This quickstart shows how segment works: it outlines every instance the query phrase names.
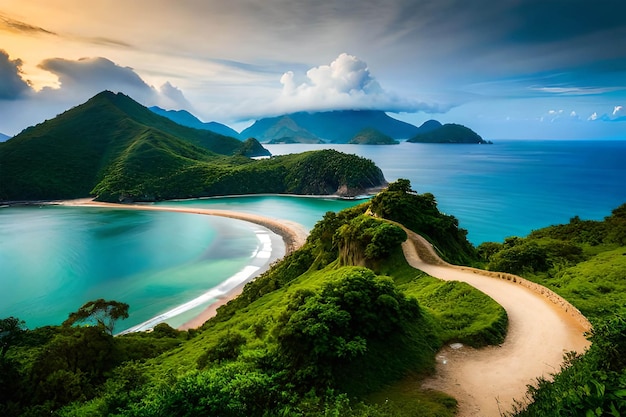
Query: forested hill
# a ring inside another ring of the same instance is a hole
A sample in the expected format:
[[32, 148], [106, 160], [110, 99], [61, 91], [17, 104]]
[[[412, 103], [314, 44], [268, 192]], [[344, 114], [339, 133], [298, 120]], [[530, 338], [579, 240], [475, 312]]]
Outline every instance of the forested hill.
[[426, 122], [423, 126], [426, 128], [419, 133], [407, 140], [407, 142], [420, 143], [446, 143], [469, 144], [489, 144], [490, 142], [485, 140], [479, 135], [471, 129], [462, 125], [451, 123], [437, 126], [434, 122], [426, 126]]
[[[244, 142], [208, 131], [181, 126], [166, 118], [158, 115], [121, 93], [116, 94], [106, 91], [52, 119], [25, 130], [14, 138], [0, 144], [0, 166], [3, 170], [0, 185], [0, 201], [62, 199], [94, 196], [107, 201], [149, 201], [162, 199], [248, 193], [288, 193], [327, 194], [337, 192], [341, 194], [360, 193], [368, 188], [382, 186], [385, 182], [382, 173], [372, 162], [354, 156], [325, 152], [318, 155], [294, 156], [263, 161], [252, 161], [249, 156], [268, 155], [268, 151], [253, 139]], [[319, 163], [305, 173], [300, 172], [300, 166], [308, 166], [313, 159]], [[308, 184], [302, 184], [297, 178], [308, 178]]]

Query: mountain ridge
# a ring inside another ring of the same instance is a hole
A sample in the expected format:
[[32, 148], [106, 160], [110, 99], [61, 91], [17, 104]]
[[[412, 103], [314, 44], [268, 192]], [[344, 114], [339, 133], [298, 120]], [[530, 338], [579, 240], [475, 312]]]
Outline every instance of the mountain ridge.
[[225, 136], [229, 136], [241, 140], [243, 139], [237, 131], [224, 124], [214, 121], [208, 122], [204, 122], [188, 111], [186, 110], [167, 110], [157, 106], [148, 107], [148, 109], [159, 115], [167, 118], [181, 125], [198, 129], [211, 131]]

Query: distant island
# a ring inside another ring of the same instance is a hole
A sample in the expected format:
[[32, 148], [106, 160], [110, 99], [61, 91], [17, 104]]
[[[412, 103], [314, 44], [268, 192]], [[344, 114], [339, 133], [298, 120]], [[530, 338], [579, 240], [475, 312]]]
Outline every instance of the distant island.
[[429, 120], [420, 127], [421, 131], [419, 133], [407, 140], [407, 142], [416, 143], [438, 143], [442, 144], [446, 143], [453, 144], [490, 144], [493, 142], [485, 140], [474, 131], [460, 124], [442, 124], [435, 120]]
[[223, 124], [215, 122], [204, 123], [186, 110], [165, 110], [159, 107], [151, 107], [150, 110], [181, 125], [210, 131], [239, 139], [254, 138], [264, 144], [322, 144], [326, 143], [343, 144], [397, 144], [399, 140], [418, 143], [465, 143], [488, 144], [492, 142], [484, 140], [472, 130], [459, 124], [442, 124], [436, 120], [428, 120], [419, 127], [393, 118], [382, 111], [372, 110], [344, 110], [317, 112], [300, 112], [259, 119], [240, 133]]
[[391, 137], [373, 128], [365, 128], [355, 135], [347, 144], [377, 145], [382, 145], [399, 144], [399, 142]]
[[10, 138], [11, 137], [5, 134], [1, 133], [0, 134], [0, 142], [6, 141], [6, 140]]
[[157, 114], [123, 94], [106, 91], [52, 119], [26, 129], [8, 141], [0, 143], [0, 165], [3, 171], [0, 186], [0, 201], [49, 200], [79, 198], [92, 196], [101, 201], [117, 202], [154, 201], [167, 199], [239, 194], [274, 193], [356, 196], [387, 184], [381, 170], [370, 160], [329, 150], [302, 153], [255, 160], [250, 158], [271, 155], [256, 139], [250, 138], [244, 142], [209, 131], [183, 126]]

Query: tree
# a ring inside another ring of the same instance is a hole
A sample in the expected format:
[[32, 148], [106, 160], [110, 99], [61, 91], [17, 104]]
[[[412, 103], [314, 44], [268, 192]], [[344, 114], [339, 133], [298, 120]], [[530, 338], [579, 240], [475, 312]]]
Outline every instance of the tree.
[[25, 331], [25, 322], [15, 317], [9, 317], [4, 319], [0, 319], [0, 359], [3, 359], [9, 347], [14, 344]]
[[128, 312], [129, 306], [128, 304], [115, 301], [107, 301], [103, 299], [99, 299], [94, 301], [90, 301], [85, 304], [77, 311], [70, 314], [67, 320], [63, 322], [63, 326], [71, 326], [76, 323], [83, 322], [95, 322], [97, 326], [102, 328], [112, 336], [115, 324], [120, 319], [125, 319], [129, 316]]

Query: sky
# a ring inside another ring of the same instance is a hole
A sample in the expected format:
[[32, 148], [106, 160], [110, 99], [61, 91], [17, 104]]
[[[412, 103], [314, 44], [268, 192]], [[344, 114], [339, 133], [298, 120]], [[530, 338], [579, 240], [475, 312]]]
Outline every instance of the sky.
[[204, 121], [217, 121], [241, 130], [259, 118], [295, 112], [352, 109], [385, 110], [390, 116], [418, 125], [430, 119], [467, 125], [486, 139], [626, 139], [626, 0], [471, 0], [289, 0], [0, 0], [0, 133], [12, 135], [84, 102], [102, 90], [123, 92], [144, 105], [188, 110]]

